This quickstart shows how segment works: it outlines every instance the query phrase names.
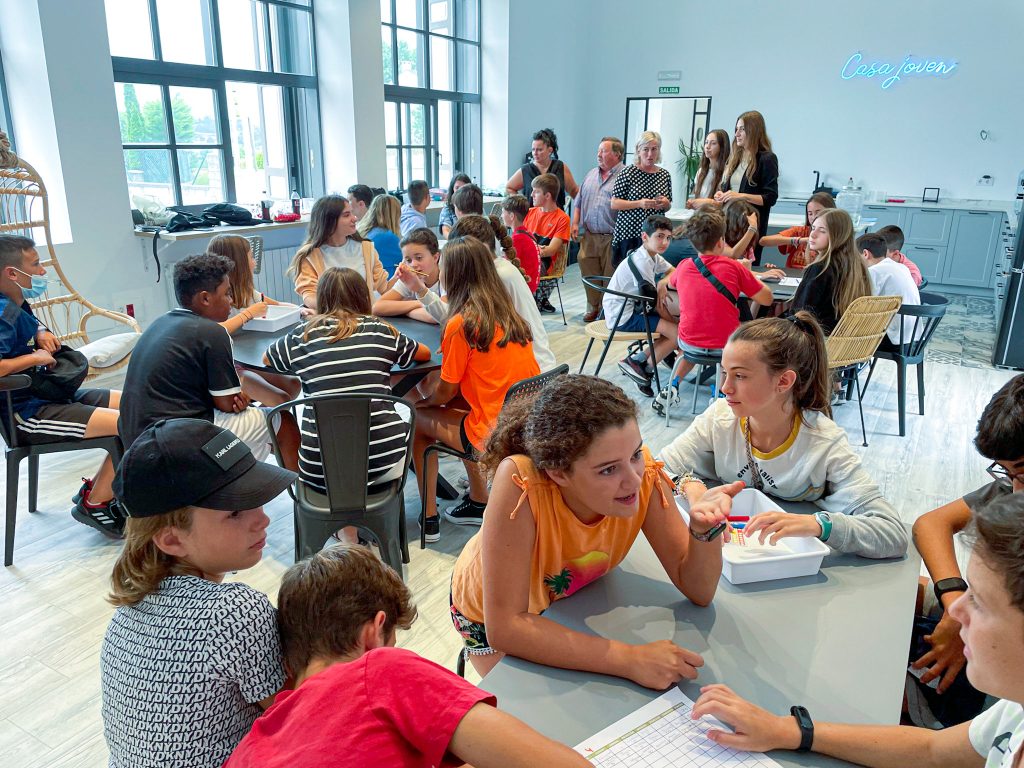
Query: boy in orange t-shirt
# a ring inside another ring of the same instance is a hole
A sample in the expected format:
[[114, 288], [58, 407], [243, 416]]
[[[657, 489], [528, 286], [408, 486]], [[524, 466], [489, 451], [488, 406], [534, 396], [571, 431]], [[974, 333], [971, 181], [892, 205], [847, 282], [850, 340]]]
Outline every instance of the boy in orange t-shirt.
[[[561, 185], [554, 174], [542, 174], [532, 180], [532, 197], [534, 205], [529, 211], [523, 223], [524, 228], [533, 235], [540, 249], [541, 263], [541, 276], [546, 275], [550, 270], [553, 263], [567, 246], [570, 240], [570, 218], [555, 202]], [[553, 313], [557, 311], [550, 303], [549, 298], [553, 285], [553, 281], [543, 281], [534, 293], [540, 312]]]

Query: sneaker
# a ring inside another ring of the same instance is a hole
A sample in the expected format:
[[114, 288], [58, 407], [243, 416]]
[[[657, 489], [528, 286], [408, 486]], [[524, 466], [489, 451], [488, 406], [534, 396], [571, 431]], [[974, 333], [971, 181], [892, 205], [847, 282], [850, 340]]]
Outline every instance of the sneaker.
[[538, 305], [538, 308], [541, 313], [546, 313], [551, 314], [559, 312], [548, 300]]
[[79, 490], [72, 498], [72, 502], [77, 505], [82, 499], [87, 496], [88, 492], [91, 491], [93, 484], [92, 480], [88, 478], [82, 478], [83, 482]]
[[467, 494], [458, 505], [443, 512], [445, 519], [450, 522], [460, 525], [482, 525], [484, 511], [486, 507], [486, 503], [477, 502], [470, 499]]
[[428, 517], [424, 520], [423, 515], [420, 516], [419, 523], [424, 532], [425, 541], [431, 543], [439, 541], [440, 537], [439, 516]]
[[652, 409], [660, 415], [664, 415], [666, 409], [679, 404], [680, 400], [679, 392], [677, 387], [669, 386], [661, 390], [652, 402]]
[[71, 513], [75, 520], [96, 530], [111, 539], [123, 539], [125, 518], [114, 499], [102, 504], [94, 505], [88, 503], [88, 493], [76, 504]]
[[618, 366], [621, 372], [634, 381], [639, 391], [647, 397], [653, 397], [654, 393], [650, 383], [652, 374], [648, 373], [644, 365], [635, 361], [630, 358], [626, 358], [619, 362]]

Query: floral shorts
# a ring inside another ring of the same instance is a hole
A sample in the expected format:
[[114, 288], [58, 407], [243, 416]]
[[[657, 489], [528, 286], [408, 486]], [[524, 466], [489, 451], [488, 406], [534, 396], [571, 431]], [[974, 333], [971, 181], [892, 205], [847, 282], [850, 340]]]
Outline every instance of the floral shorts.
[[489, 646], [484, 625], [473, 621], [464, 616], [454, 605], [450, 593], [450, 608], [453, 624], [458, 633], [462, 636], [466, 652], [473, 655], [488, 655], [498, 652]]

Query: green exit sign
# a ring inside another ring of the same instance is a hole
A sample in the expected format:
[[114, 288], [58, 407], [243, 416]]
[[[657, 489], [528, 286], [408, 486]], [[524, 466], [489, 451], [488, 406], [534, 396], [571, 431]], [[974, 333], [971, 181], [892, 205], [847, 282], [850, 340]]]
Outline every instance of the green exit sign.
[[659, 95], [678, 94], [680, 93], [680, 88], [677, 86], [659, 86], [658, 91]]

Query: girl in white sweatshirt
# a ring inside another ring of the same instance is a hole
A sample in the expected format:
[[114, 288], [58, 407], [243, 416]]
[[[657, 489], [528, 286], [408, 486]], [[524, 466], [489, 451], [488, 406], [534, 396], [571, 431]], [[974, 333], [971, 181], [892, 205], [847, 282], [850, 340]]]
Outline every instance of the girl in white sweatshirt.
[[718, 399], [660, 454], [669, 471], [682, 475], [679, 486], [692, 504], [709, 492], [701, 478], [729, 483], [738, 479], [782, 501], [810, 501], [822, 511], [815, 514], [764, 513], [753, 518], [746, 527], [747, 537], [759, 533], [773, 543], [783, 536], [817, 537], [838, 551], [874, 558], [900, 557], [907, 551], [908, 534], [895, 509], [886, 501], [849, 446], [845, 432], [830, 419], [831, 388], [822, 330], [810, 313], [802, 311], [789, 318], [766, 318], [741, 325], [732, 335], [723, 352], [723, 399]]

